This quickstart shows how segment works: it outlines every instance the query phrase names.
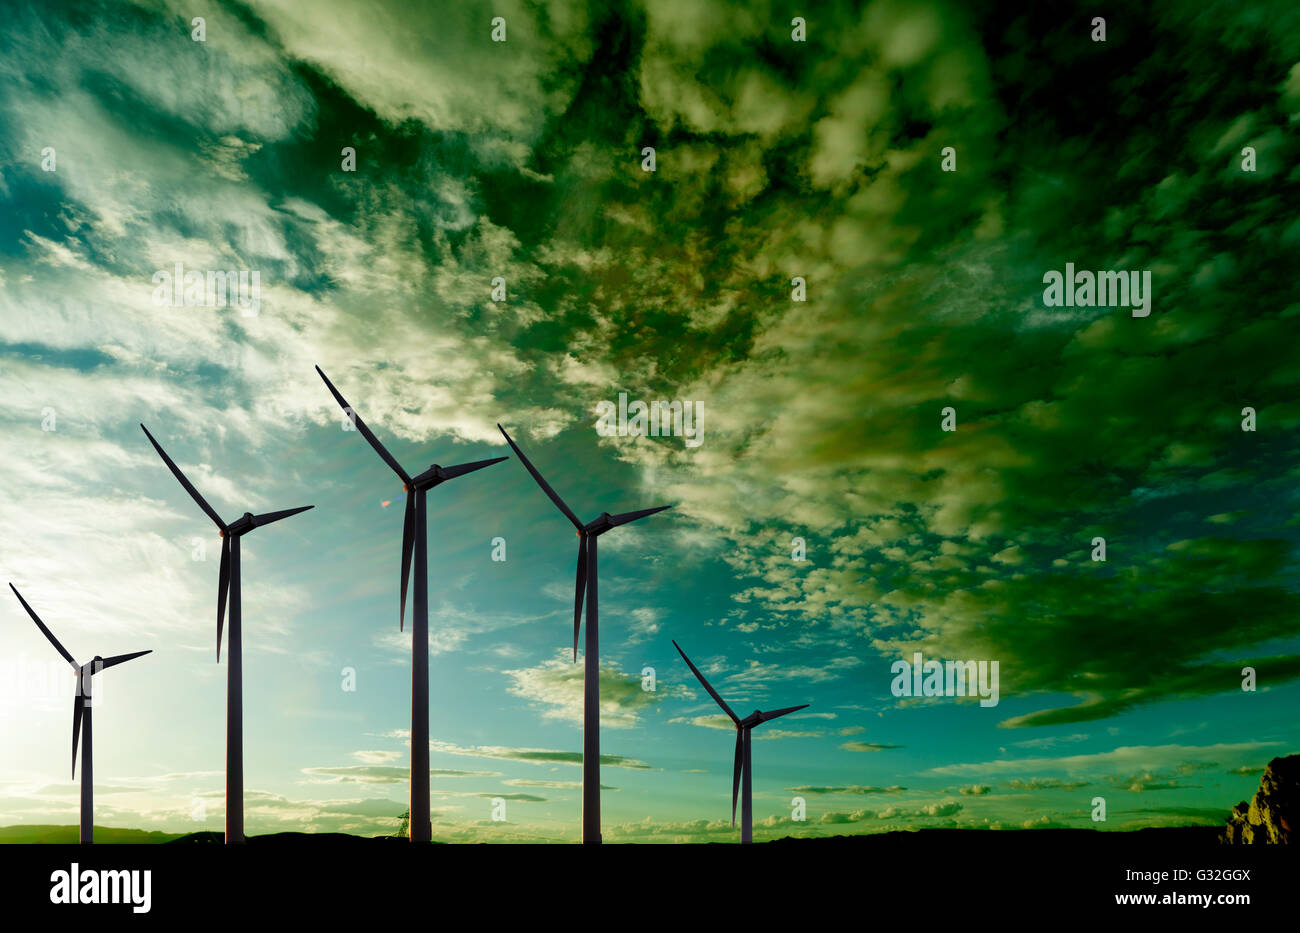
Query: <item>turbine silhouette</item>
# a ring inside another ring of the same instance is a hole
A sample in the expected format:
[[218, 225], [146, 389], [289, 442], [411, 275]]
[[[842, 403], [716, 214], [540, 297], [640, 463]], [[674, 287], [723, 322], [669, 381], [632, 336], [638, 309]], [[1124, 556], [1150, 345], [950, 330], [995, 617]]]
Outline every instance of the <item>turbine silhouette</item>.
[[248, 512], [228, 525], [204, 499], [145, 427], [142, 423], [141, 428], [156, 451], [173, 474], [206, 515], [217, 525], [222, 541], [218, 594], [216, 654], [219, 663], [226, 604], [229, 597], [230, 629], [228, 639], [226, 795], [226, 814], [225, 843], [234, 844], [245, 842], [243, 823], [242, 667], [242, 628], [240, 558], [240, 538], [255, 528], [264, 526], [312, 508], [307, 506], [255, 515]]
[[709, 694], [732, 720], [737, 730], [733, 776], [732, 826], [735, 826], [736, 799], [743, 782], [741, 842], [745, 844], [752, 843], [752, 799], [751, 730], [756, 726], [810, 706], [806, 704], [764, 712], [757, 710], [741, 720], [709, 683], [674, 640], [674, 646]]
[[528, 471], [546, 494], [575, 527], [579, 542], [575, 590], [573, 649], [575, 662], [585, 592], [587, 623], [584, 666], [584, 705], [582, 801], [582, 842], [588, 844], [599, 844], [601, 840], [599, 758], [599, 684], [597, 538], [609, 530], [672, 507], [663, 506], [615, 515], [605, 512], [591, 522], [583, 524], [541, 475], [499, 423], [498, 428]]
[[508, 459], [499, 457], [444, 468], [436, 464], [413, 478], [401, 466], [382, 444], [318, 366], [316, 370], [335, 399], [364, 438], [401, 480], [406, 494], [402, 544], [399, 610], [399, 629], [403, 629], [408, 585], [412, 561], [415, 566], [412, 651], [411, 762], [409, 830], [411, 842], [428, 842], [431, 838], [429, 783], [429, 753], [427, 525], [426, 492], [444, 482]]
[[11, 582], [10, 588], [40, 630], [64, 659], [70, 664], [77, 679], [77, 686], [74, 694], [72, 752], [72, 778], [76, 777], [76, 760], [79, 737], [85, 735], [82, 745], [82, 772], [80, 790], [80, 843], [93, 844], [93, 813], [92, 682], [93, 674], [152, 652], [148, 650], [107, 658], [96, 655], [92, 660], [80, 666], [45, 625]]

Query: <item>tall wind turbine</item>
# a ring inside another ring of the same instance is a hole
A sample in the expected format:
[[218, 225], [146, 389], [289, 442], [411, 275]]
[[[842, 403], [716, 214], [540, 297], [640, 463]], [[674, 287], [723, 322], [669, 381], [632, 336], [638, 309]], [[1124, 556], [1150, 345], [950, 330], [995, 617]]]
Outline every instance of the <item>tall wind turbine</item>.
[[674, 646], [709, 694], [733, 721], [737, 730], [733, 777], [733, 792], [732, 825], [735, 826], [736, 797], [743, 778], [741, 843], [752, 844], [752, 795], [751, 730], [756, 726], [810, 706], [806, 704], [764, 712], [757, 710], [741, 720], [709, 683], [674, 640]]
[[399, 630], [403, 630], [408, 584], [412, 560], [415, 565], [413, 618], [411, 716], [411, 761], [409, 831], [411, 842], [430, 842], [431, 836], [429, 781], [429, 748], [427, 522], [426, 495], [429, 490], [447, 481], [507, 459], [499, 457], [444, 468], [436, 464], [412, 478], [386, 449], [317, 365], [316, 370], [353, 425], [401, 480], [406, 493], [401, 562], [401, 583], [399, 605]]
[[217, 611], [217, 659], [219, 663], [226, 604], [229, 597], [230, 620], [227, 689], [226, 820], [225, 843], [234, 844], [245, 842], [243, 819], [242, 660], [240, 538], [250, 531], [312, 508], [307, 506], [255, 515], [248, 512], [229, 524], [225, 523], [200, 494], [145, 427], [140, 427], [166, 465], [202, 510], [217, 526], [222, 540]]
[[600, 787], [598, 607], [597, 558], [597, 538], [609, 530], [672, 507], [663, 506], [615, 515], [606, 512], [584, 525], [541, 475], [499, 423], [498, 428], [521, 461], [545, 493], [574, 526], [580, 541], [577, 560], [574, 615], [573, 648], [575, 662], [585, 591], [587, 624], [584, 665], [584, 697], [582, 787], [582, 840], [585, 845], [601, 843]]
[[82, 745], [82, 773], [80, 789], [80, 843], [93, 844], [93, 820], [92, 677], [100, 671], [152, 652], [147, 650], [105, 659], [98, 655], [91, 661], [79, 666], [69, 652], [64, 648], [11, 583], [11, 590], [40, 630], [64, 659], [70, 664], [77, 679], [77, 685], [74, 694], [72, 750], [72, 778], [76, 777], [76, 760], [79, 736], [85, 735]]

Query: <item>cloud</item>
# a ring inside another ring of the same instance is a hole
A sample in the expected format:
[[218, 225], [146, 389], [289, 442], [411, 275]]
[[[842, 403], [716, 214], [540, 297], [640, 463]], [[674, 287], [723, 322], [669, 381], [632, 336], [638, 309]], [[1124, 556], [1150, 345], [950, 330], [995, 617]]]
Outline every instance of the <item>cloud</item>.
[[410, 770], [399, 767], [367, 766], [346, 766], [344, 767], [319, 767], [302, 769], [304, 774], [314, 777], [325, 778], [330, 783], [393, 784], [404, 783], [410, 779]]
[[[430, 609], [430, 618], [438, 620], [436, 626], [431, 625], [429, 633], [429, 652], [431, 657], [469, 649], [476, 636], [498, 633], [518, 626], [549, 621], [562, 614], [553, 612], [540, 615], [524, 613], [486, 611], [470, 606], [461, 605], [445, 600]], [[410, 629], [381, 630], [372, 636], [375, 645], [388, 654], [393, 664], [410, 664], [412, 633]]]
[[[537, 8], [513, 2], [491, 7], [475, 3], [460, 9], [438, 11], [383, 1], [362, 10], [342, 2], [330, 2], [312, 15], [284, 0], [258, 0], [252, 7], [269, 24], [290, 57], [310, 62], [393, 125], [414, 118], [436, 131], [466, 134], [480, 150], [480, 157], [514, 165], [540, 136], [548, 118], [563, 112], [575, 87], [576, 75], [591, 50], [585, 10], [578, 4], [556, 2]], [[492, 13], [506, 17], [508, 43], [498, 46], [491, 41]]]
[[862, 663], [860, 659], [853, 657], [830, 658], [825, 664], [819, 666], [766, 664], [753, 659], [741, 670], [726, 674], [724, 679], [727, 684], [738, 687], [766, 687], [774, 683], [790, 681], [821, 683], [837, 679], [846, 671], [854, 669]]
[[[464, 747], [438, 740], [430, 740], [431, 751], [464, 756], [528, 762], [540, 764], [557, 764], [580, 765], [582, 761], [582, 753], [528, 748], [515, 748], [500, 746], [482, 746]], [[645, 762], [626, 757], [602, 753], [600, 760], [601, 765], [642, 770], [651, 768]]]
[[1248, 742], [1244, 743], [1222, 743], [1205, 746], [1166, 745], [1160, 746], [1124, 746], [1105, 752], [1048, 758], [1001, 759], [982, 762], [965, 762], [931, 768], [928, 773], [938, 775], [987, 775], [1020, 771], [1054, 771], [1072, 773], [1095, 771], [1106, 771], [1113, 773], [1119, 768], [1135, 768], [1156, 769], [1160, 767], [1189, 762], [1211, 762], [1222, 758], [1257, 753], [1259, 749], [1277, 745], [1277, 742]]
[[878, 787], [867, 785], [824, 786], [801, 785], [789, 789], [791, 793], [800, 794], [831, 795], [835, 794], [858, 795], [885, 794], [899, 793], [906, 791], [905, 787], [895, 785], [887, 787]]
[[735, 731], [735, 723], [723, 713], [701, 715], [690, 717], [674, 717], [669, 719], [669, 723], [683, 723], [723, 731]]
[[[388, 766], [365, 765], [359, 766], [325, 767], [304, 768], [301, 772], [312, 777], [325, 779], [323, 783], [396, 784], [405, 784], [410, 781], [411, 773], [409, 768]], [[470, 771], [450, 769], [430, 769], [430, 777], [490, 777], [499, 776], [499, 772]]]
[[1036, 777], [1027, 779], [1016, 778], [1009, 781], [1007, 785], [1014, 789], [1034, 791], [1043, 790], [1074, 790], [1088, 785], [1089, 781], [1067, 781], [1056, 778], [1040, 778]]
[[1045, 737], [1015, 741], [1010, 744], [1016, 747], [1029, 748], [1049, 748], [1064, 744], [1069, 744], [1087, 740], [1089, 735], [1081, 733], [1071, 734], [1072, 735]]
[[857, 752], [874, 752], [895, 749], [905, 747], [900, 745], [860, 742], [862, 741], [852, 741], [841, 744], [839, 747], [845, 750]]
[[[584, 712], [584, 665], [574, 663], [562, 651], [560, 656], [530, 668], [502, 671], [513, 682], [507, 689], [509, 693], [527, 700], [533, 705], [542, 709], [543, 718], [582, 724]], [[655, 691], [644, 690], [640, 674], [624, 673], [612, 662], [602, 661], [600, 668], [600, 717], [602, 728], [632, 728], [638, 724], [644, 712], [660, 705], [662, 700], [688, 695], [681, 686], [661, 683]]]
[[863, 809], [845, 812], [833, 811], [822, 814], [819, 821], [825, 824], [845, 824], [876, 820], [885, 821], [923, 821], [929, 818], [949, 818], [961, 812], [963, 808], [961, 803], [954, 801], [943, 801], [916, 807], [890, 806], [878, 811]]
[[[509, 779], [503, 782], [508, 786], [538, 787], [558, 789], [581, 789], [582, 781], [559, 781], [528, 779]], [[601, 791], [618, 791], [617, 787], [609, 786], [601, 783]]]
[[478, 797], [493, 799], [499, 798], [504, 800], [520, 802], [540, 803], [546, 802], [547, 798], [525, 793], [503, 793], [481, 792], [471, 795]]
[[397, 760], [402, 757], [402, 753], [397, 751], [387, 750], [360, 750], [353, 752], [353, 757], [366, 764], [373, 765], [383, 764]]

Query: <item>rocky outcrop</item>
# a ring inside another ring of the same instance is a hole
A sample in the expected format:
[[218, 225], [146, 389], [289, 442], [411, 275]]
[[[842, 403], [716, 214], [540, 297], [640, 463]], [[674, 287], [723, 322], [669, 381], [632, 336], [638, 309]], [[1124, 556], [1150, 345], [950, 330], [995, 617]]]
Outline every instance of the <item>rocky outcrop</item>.
[[1300, 754], [1272, 759], [1266, 766], [1259, 789], [1250, 802], [1243, 801], [1234, 807], [1220, 841], [1229, 844], [1288, 844], [1294, 839], [1296, 829], [1300, 827]]

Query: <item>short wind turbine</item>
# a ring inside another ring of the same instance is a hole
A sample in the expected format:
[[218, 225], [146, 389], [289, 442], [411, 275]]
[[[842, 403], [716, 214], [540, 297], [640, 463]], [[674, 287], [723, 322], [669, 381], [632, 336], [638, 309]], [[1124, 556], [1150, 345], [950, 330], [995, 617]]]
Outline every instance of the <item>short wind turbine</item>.
[[528, 471], [546, 494], [573, 525], [580, 541], [577, 560], [573, 639], [573, 651], [575, 660], [585, 593], [587, 626], [585, 645], [584, 680], [582, 790], [582, 841], [586, 844], [599, 844], [601, 839], [600, 800], [599, 684], [597, 538], [609, 530], [672, 507], [662, 506], [615, 515], [605, 512], [589, 523], [582, 523], [531, 463], [499, 423], [498, 428]]
[[226, 815], [225, 842], [231, 845], [245, 842], [243, 819], [242, 670], [240, 538], [250, 531], [312, 508], [307, 506], [255, 515], [248, 512], [228, 525], [204, 499], [142, 423], [141, 428], [166, 465], [202, 510], [216, 525], [222, 540], [217, 611], [217, 629], [216, 652], [219, 663], [226, 604], [229, 597], [230, 618], [227, 695]]
[[40, 630], [64, 659], [70, 664], [77, 679], [74, 695], [72, 751], [72, 778], [76, 777], [76, 760], [79, 737], [84, 736], [82, 744], [82, 772], [80, 790], [80, 844], [93, 844], [93, 815], [92, 674], [152, 652], [147, 650], [105, 659], [98, 655], [91, 661], [79, 666], [73, 657], [59, 642], [13, 585], [9, 583], [12, 591]]
[[674, 640], [674, 646], [709, 694], [732, 720], [737, 732], [734, 758], [732, 824], [735, 825], [736, 803], [737, 793], [743, 783], [741, 812], [742, 816], [741, 842], [747, 844], [752, 843], [752, 796], [751, 731], [754, 727], [782, 716], [809, 707], [805, 704], [764, 712], [757, 710], [741, 720], [714, 689]]
[[381, 443], [317, 365], [316, 370], [352, 424], [401, 480], [406, 493], [401, 562], [401, 582], [399, 604], [399, 629], [404, 629], [406, 598], [412, 561], [415, 566], [412, 651], [411, 760], [409, 830], [410, 842], [430, 842], [432, 833], [430, 818], [428, 625], [427, 530], [426, 493], [446, 481], [508, 459], [499, 457], [444, 468], [436, 464], [412, 478]]

